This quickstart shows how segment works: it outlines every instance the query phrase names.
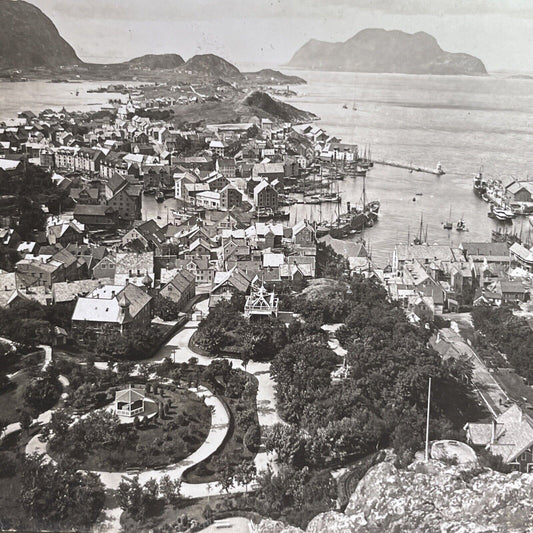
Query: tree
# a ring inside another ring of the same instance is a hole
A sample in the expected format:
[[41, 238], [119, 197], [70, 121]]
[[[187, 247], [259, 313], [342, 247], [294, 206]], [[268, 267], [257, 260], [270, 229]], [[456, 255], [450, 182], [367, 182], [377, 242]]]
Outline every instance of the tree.
[[237, 465], [235, 473], [235, 482], [245, 485], [245, 495], [247, 496], [248, 485], [252, 482], [256, 475], [256, 468], [255, 463], [251, 460], [244, 460], [239, 464]]
[[176, 302], [170, 298], [157, 294], [153, 299], [153, 303], [154, 315], [159, 317], [165, 321], [172, 321], [177, 319], [181, 310], [181, 306]]
[[43, 461], [43, 457], [33, 454], [25, 458], [23, 463], [21, 496], [22, 502], [32, 518], [39, 524], [39, 528], [56, 530], [77, 528], [86, 529], [93, 524], [101, 510], [105, 499], [104, 488], [97, 475], [78, 471], [68, 462], [60, 461], [56, 464]]
[[159, 482], [159, 488], [160, 492], [163, 496], [168, 504], [175, 505], [179, 502], [181, 490], [181, 486], [182, 482], [181, 479], [177, 479], [173, 480], [166, 474]]
[[118, 502], [122, 510], [128, 512], [133, 518], [138, 519], [144, 518], [145, 512], [143, 501], [142, 487], [140, 485], [138, 476], [134, 476], [133, 478], [125, 478], [123, 477], [119, 485], [117, 493]]
[[256, 424], [251, 424], [247, 429], [244, 435], [244, 444], [249, 450], [253, 452], [257, 452], [260, 446], [261, 442], [261, 432], [259, 426]]
[[31, 426], [33, 419], [29, 412], [25, 410], [22, 410], [20, 414], [19, 420], [20, 426], [22, 431], [27, 432]]
[[234, 486], [235, 476], [235, 470], [232, 464], [228, 460], [225, 455], [220, 457], [216, 458], [214, 462], [214, 466], [216, 471], [216, 479], [226, 493], [229, 493], [229, 489]]
[[304, 462], [305, 440], [299, 429], [292, 425], [277, 423], [270, 427], [265, 431], [264, 442], [266, 449], [276, 453], [279, 461], [284, 464], [298, 466], [302, 466]]

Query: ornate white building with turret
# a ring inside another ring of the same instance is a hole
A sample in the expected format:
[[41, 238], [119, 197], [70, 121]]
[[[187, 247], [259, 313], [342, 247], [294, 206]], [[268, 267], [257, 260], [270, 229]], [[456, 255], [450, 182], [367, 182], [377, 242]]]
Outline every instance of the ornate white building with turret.
[[254, 283], [251, 287], [251, 293], [247, 297], [244, 309], [244, 314], [246, 318], [250, 318], [252, 316], [278, 316], [279, 299], [275, 295], [274, 291], [270, 292], [265, 288], [263, 282], [259, 285]]

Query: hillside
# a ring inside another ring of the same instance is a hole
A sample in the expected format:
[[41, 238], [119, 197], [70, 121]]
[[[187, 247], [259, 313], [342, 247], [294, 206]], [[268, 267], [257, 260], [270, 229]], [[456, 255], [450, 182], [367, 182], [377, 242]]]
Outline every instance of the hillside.
[[173, 69], [181, 67], [185, 62], [181, 56], [177, 54], [149, 54], [129, 60], [121, 64], [131, 68], [165, 69]]
[[230, 98], [221, 101], [215, 100], [207, 100], [192, 106], [173, 106], [172, 122], [180, 127], [197, 126], [213, 123], [250, 122], [262, 118], [267, 118], [278, 124], [283, 122], [290, 121], [296, 123], [310, 122], [318, 118], [313, 114], [296, 108], [288, 104], [275, 100], [265, 93], [257, 91], [243, 98], [242, 93], [236, 93]]
[[61, 37], [54, 24], [43, 12], [33, 5], [24, 1], [0, 0], [0, 68], [13, 68], [56, 67], [62, 65], [72, 65], [81, 63], [73, 48]]
[[242, 75], [239, 69], [224, 59], [213, 54], [202, 54], [194, 56], [183, 65], [182, 70], [188, 73], [195, 75], [214, 77], [238, 79], [242, 78]]
[[435, 38], [424, 32], [410, 34], [396, 30], [388, 31], [381, 29], [366, 29], [344, 42], [334, 43], [315, 40], [311, 40], [296, 52], [288, 64], [292, 67], [321, 70], [384, 73], [459, 75], [486, 75], [487, 71], [481, 60], [468, 54], [447, 52], [442, 50]]
[[[533, 502], [531, 498], [533, 479], [532, 475], [519, 473], [503, 474], [488, 469], [471, 466], [449, 466], [433, 461], [429, 463], [415, 462], [404, 470], [399, 470], [390, 462], [383, 462], [370, 469], [360, 482], [352, 495], [344, 513], [332, 511], [320, 514], [311, 520], [305, 533], [406, 533], [427, 532], [486, 533], [490, 532], [521, 533], [533, 530]], [[263, 520], [256, 529], [257, 533], [304, 533], [299, 529], [269, 520]]]
[[301, 110], [291, 105], [280, 101], [273, 98], [266, 93], [259, 91], [254, 91], [244, 99], [243, 104], [255, 111], [256, 116], [268, 118], [273, 117], [279, 121], [298, 123], [311, 121], [319, 118], [312, 113]]

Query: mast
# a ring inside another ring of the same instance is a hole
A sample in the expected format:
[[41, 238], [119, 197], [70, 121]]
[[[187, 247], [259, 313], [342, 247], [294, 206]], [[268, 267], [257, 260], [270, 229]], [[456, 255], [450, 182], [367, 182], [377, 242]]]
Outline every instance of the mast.
[[425, 461], [427, 462], [429, 459], [429, 433], [430, 413], [431, 391], [431, 377], [429, 377], [428, 388], [428, 400], [427, 409], [426, 432], [425, 455]]
[[366, 173], [363, 177], [363, 189], [362, 193], [363, 205], [363, 213], [366, 209]]

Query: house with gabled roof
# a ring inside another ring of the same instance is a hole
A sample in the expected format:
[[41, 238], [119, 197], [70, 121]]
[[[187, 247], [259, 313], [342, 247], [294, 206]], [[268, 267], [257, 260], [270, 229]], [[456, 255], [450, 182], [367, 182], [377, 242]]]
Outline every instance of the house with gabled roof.
[[214, 307], [219, 301], [231, 299], [232, 295], [236, 293], [246, 294], [249, 290], [252, 282], [255, 276], [253, 276], [244, 272], [236, 266], [229, 271], [225, 272], [217, 272], [214, 278], [212, 289], [210, 290], [209, 307], [210, 308]]
[[254, 203], [257, 209], [271, 209], [275, 211], [278, 209], [278, 193], [275, 188], [270, 185], [266, 180], [262, 180], [254, 187], [253, 191], [253, 195]]
[[202, 284], [212, 284], [215, 277], [216, 269], [207, 256], [202, 256], [198, 257], [194, 257], [189, 259], [179, 259], [174, 262], [177, 269], [185, 269], [195, 275], [197, 285]]
[[520, 472], [533, 472], [533, 420], [520, 406], [515, 403], [501, 414], [486, 422], [468, 422], [464, 428], [466, 432], [467, 442], [474, 447], [484, 448], [493, 454], [501, 457], [504, 462]]
[[151, 303], [152, 299], [143, 289], [131, 284], [124, 285], [107, 285], [96, 288], [86, 296], [78, 298], [72, 317], [72, 329], [74, 334], [83, 340], [87, 341], [94, 340], [95, 336], [106, 331], [115, 331], [121, 334], [134, 329], [143, 329], [149, 326], [151, 321]]
[[[191, 272], [181, 269], [172, 269], [174, 270], [164, 272], [166, 278], [170, 277], [170, 280], [163, 285], [159, 292], [161, 296], [172, 299], [179, 307], [181, 309], [195, 296], [196, 284], [196, 276]], [[163, 281], [163, 271], [161, 275]]]
[[162, 228], [161, 229], [153, 219], [151, 219], [137, 224], [124, 235], [121, 240], [123, 247], [134, 241], [138, 241], [145, 250], [152, 250], [161, 249], [166, 241], [166, 237]]
[[188, 259], [196, 257], [204, 257], [211, 258], [211, 251], [212, 245], [208, 240], [201, 237], [199, 237], [190, 244], [188, 249], [185, 253], [185, 258]]

